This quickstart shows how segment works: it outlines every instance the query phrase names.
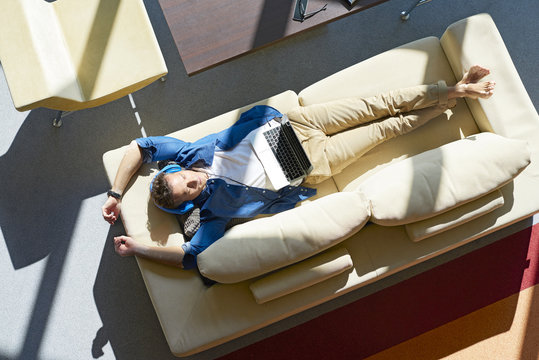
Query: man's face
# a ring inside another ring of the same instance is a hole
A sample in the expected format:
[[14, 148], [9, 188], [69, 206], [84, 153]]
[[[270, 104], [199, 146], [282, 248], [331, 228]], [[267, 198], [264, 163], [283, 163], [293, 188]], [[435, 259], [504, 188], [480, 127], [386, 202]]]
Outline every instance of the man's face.
[[175, 207], [179, 206], [182, 202], [195, 199], [201, 193], [205, 186], [207, 178], [205, 174], [203, 173], [190, 170], [184, 170], [178, 172], [167, 174], [164, 177], [173, 194], [174, 204]]

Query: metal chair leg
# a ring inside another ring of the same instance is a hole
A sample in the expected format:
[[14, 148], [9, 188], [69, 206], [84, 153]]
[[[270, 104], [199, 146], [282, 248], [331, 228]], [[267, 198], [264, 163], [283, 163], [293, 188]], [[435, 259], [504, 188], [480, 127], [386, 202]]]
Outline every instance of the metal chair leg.
[[68, 111], [66, 112], [62, 111], [58, 111], [56, 115], [53, 120], [53, 126], [57, 128], [61, 127], [63, 125], [62, 118], [69, 115], [73, 113], [75, 111]]
[[58, 111], [58, 112], [54, 119], [53, 120], [53, 126], [58, 128], [62, 126], [62, 119], [61, 121], [63, 111]]
[[410, 15], [411, 12], [418, 6], [422, 5], [431, 1], [432, 0], [418, 0], [410, 9], [406, 11], [402, 11], [400, 15], [402, 21], [406, 21], [409, 19]]

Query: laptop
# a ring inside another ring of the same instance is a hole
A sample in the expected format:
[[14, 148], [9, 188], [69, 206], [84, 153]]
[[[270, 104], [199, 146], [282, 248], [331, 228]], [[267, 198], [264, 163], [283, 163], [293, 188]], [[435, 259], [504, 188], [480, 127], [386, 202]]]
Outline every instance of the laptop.
[[281, 119], [276, 121], [271, 121], [267, 123], [252, 134], [249, 139], [256, 154], [262, 164], [270, 182], [275, 189], [278, 190], [288, 185], [299, 185], [308, 174], [312, 171], [313, 167], [304, 150], [286, 114]]

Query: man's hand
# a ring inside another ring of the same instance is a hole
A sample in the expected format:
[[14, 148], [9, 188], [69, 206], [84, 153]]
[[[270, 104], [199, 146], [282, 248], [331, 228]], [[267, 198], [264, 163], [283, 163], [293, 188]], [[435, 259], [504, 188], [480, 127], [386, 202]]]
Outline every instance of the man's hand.
[[115, 251], [121, 256], [129, 256], [138, 255], [138, 251], [141, 249], [141, 245], [137, 242], [131, 238], [126, 236], [120, 236], [114, 237], [114, 241]]
[[118, 218], [119, 218], [121, 210], [121, 200], [115, 198], [111, 196], [110, 195], [102, 208], [102, 213], [103, 217], [109, 224], [113, 225]]
[[[112, 190], [121, 195], [124, 193], [128, 183], [142, 164], [143, 160], [142, 152], [135, 140], [134, 140], [129, 144], [121, 161], [114, 181], [112, 185]], [[121, 209], [120, 210], [121, 201], [110, 195], [102, 208], [103, 217], [111, 226], [119, 218]]]

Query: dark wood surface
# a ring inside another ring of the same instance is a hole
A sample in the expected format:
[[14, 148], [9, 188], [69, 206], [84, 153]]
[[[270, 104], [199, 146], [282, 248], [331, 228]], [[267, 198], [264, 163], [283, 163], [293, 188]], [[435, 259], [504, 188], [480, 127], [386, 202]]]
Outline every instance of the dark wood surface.
[[273, 43], [286, 37], [329, 22], [387, 1], [388, 0], [358, 0], [351, 8], [344, 0], [308, 0], [307, 13], [316, 10], [327, 4], [327, 9], [302, 22], [291, 20], [294, 14], [295, 0], [159, 0], [165, 17], [187, 72], [191, 75], [256, 49]]

